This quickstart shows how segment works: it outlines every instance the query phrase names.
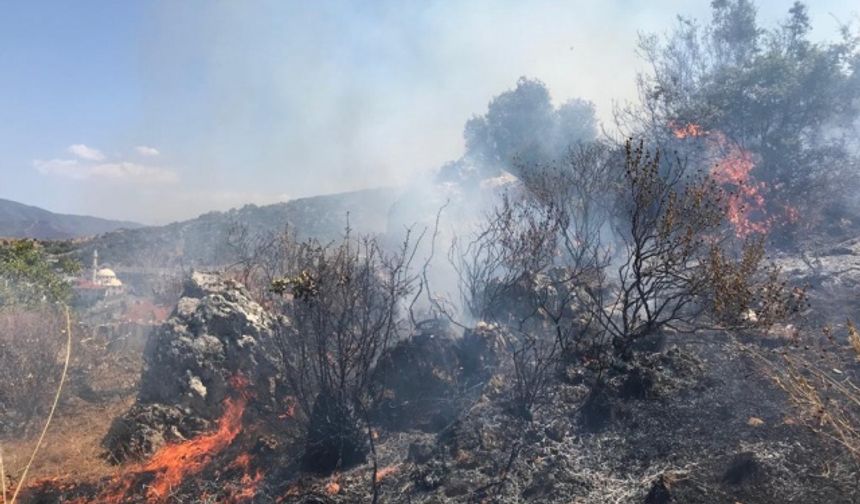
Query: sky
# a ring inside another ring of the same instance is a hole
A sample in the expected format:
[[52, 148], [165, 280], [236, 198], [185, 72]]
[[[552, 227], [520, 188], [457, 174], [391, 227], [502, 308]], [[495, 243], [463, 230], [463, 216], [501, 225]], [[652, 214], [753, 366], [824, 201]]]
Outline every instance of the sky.
[[[600, 119], [611, 129], [613, 105], [635, 100], [635, 74], [644, 68], [635, 51], [638, 33], [667, 33], [678, 14], [705, 20], [709, 15], [708, 0], [428, 1], [215, 1], [1, 0], [0, 15], [0, 197], [57, 211], [159, 224], [251, 203], [264, 204], [301, 197], [373, 187], [407, 184], [463, 153], [462, 125], [470, 116], [483, 113], [492, 97], [513, 87], [520, 75], [540, 79], [548, 86], [556, 103], [579, 97], [594, 102]], [[840, 22], [857, 22], [859, 7], [843, 0], [817, 0], [809, 3], [815, 40], [834, 39]], [[760, 22], [769, 26], [784, 16], [793, 0], [758, 1]]]

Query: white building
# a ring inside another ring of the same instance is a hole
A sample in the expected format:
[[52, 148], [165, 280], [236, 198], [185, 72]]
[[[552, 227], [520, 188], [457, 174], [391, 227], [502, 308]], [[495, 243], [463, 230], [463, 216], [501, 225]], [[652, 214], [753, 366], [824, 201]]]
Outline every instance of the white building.
[[124, 292], [124, 286], [117, 276], [114, 271], [108, 268], [98, 268], [98, 254], [97, 250], [94, 250], [93, 258], [92, 277], [92, 284], [98, 287], [106, 289], [105, 295], [109, 296], [121, 294]]

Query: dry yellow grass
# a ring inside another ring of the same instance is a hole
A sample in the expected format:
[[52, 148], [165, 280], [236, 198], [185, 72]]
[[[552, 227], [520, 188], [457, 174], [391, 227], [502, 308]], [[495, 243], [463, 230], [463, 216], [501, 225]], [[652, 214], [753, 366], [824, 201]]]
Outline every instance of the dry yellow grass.
[[[66, 312], [66, 350], [64, 361], [63, 375], [41, 432], [35, 437], [11, 437], [0, 440], [0, 492], [2, 504], [15, 504], [19, 492], [24, 488], [44, 480], [91, 481], [116, 473], [116, 469], [105, 462], [102, 456], [100, 442], [109, 429], [113, 418], [117, 417], [134, 402], [133, 394], [102, 403], [90, 403], [75, 397], [68, 397], [59, 401], [70, 361], [72, 340], [70, 318]], [[123, 366], [108, 366], [115, 382], [131, 378], [126, 374], [135, 374], [136, 369]], [[85, 352], [87, 359], [93, 357]]]
[[[38, 457], [31, 467], [31, 481], [58, 479], [73, 481], [91, 481], [113, 474], [116, 469], [105, 461], [102, 456], [101, 440], [107, 432], [113, 419], [128, 409], [134, 401], [133, 396], [102, 405], [92, 404], [81, 401], [63, 405], [58, 412]], [[6, 466], [9, 474], [13, 476], [20, 473], [35, 445], [36, 439], [13, 439], [3, 442], [6, 458]]]
[[849, 331], [848, 338], [850, 343], [856, 355], [856, 359], [860, 362], [860, 332], [856, 327], [851, 320], [847, 320], [848, 333]]
[[819, 349], [814, 361], [801, 351], [786, 352], [776, 359], [769, 358], [757, 352], [751, 352], [764, 366], [770, 376], [787, 394], [799, 415], [798, 420], [816, 432], [833, 440], [844, 447], [856, 460], [860, 461], [860, 382], [856, 382], [856, 376], [843, 371], [845, 365], [860, 357], [860, 334], [850, 319], [847, 323], [849, 349], [838, 343], [832, 346]]

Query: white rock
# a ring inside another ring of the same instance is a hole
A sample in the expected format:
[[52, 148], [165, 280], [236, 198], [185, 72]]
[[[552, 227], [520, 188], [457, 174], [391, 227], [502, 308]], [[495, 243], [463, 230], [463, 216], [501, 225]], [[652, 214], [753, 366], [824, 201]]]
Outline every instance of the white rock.
[[207, 393], [207, 389], [199, 377], [195, 376], [191, 376], [189, 380], [189, 385], [190, 389], [201, 397], [205, 399]]

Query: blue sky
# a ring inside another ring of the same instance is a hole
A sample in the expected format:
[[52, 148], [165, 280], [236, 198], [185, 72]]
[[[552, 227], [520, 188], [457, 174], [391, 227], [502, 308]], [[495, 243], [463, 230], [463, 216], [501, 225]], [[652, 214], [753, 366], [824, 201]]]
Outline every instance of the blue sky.
[[[594, 101], [601, 119], [610, 121], [613, 102], [635, 99], [634, 74], [641, 66], [635, 55], [637, 31], [664, 32], [672, 26], [675, 14], [707, 18], [709, 1], [448, 1], [306, 2], [274, 1], [9, 1], [0, 2], [0, 155], [0, 196], [57, 211], [160, 223], [248, 203], [267, 203], [302, 196], [407, 182], [461, 154], [463, 123], [523, 74], [546, 82], [558, 103], [577, 96]], [[856, 20], [858, 8], [843, 0], [810, 1], [815, 38], [834, 37], [838, 22]], [[758, 1], [760, 18], [766, 25], [781, 17], [793, 1]]]

